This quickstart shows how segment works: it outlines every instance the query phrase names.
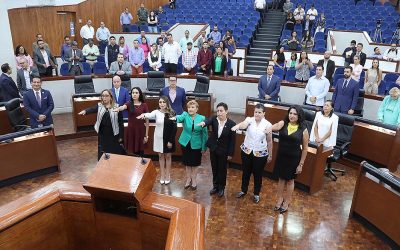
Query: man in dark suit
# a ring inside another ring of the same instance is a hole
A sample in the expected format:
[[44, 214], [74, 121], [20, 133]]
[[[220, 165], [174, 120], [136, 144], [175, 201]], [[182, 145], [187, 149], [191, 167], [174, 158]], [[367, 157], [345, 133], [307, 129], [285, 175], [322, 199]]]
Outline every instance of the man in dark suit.
[[[125, 104], [130, 101], [129, 92], [127, 89], [121, 86], [121, 80], [120, 76], [116, 75], [112, 78], [113, 87], [112, 88], [112, 94], [114, 99], [119, 106], [121, 106]], [[122, 114], [123, 114], [123, 118], [128, 118], [128, 110], [124, 110]]]
[[65, 57], [65, 61], [69, 62], [68, 63], [68, 69], [71, 75], [75, 76], [76, 75], [81, 75], [81, 74], [83, 71], [83, 66], [81, 62], [85, 61], [84, 60], [84, 57], [82, 51], [77, 47], [77, 43], [78, 42], [74, 41], [72, 43], [72, 48], [66, 52]]
[[52, 76], [52, 72], [54, 68], [57, 75], [57, 64], [55, 59], [48, 48], [45, 48], [45, 44], [43, 40], [38, 40], [37, 43], [38, 44], [38, 48], [33, 52], [34, 60], [34, 61], [38, 68], [40, 76]]
[[324, 70], [323, 76], [325, 76], [329, 81], [332, 86], [333, 82], [333, 76], [335, 69], [335, 62], [332, 60], [330, 60], [331, 53], [328, 51], [327, 50], [324, 54], [324, 59], [319, 60], [318, 62], [318, 66], [323, 66]]
[[210, 192], [210, 196], [217, 193], [220, 198], [224, 195], [224, 190], [226, 185], [227, 167], [227, 161], [231, 159], [233, 155], [234, 151], [235, 143], [235, 137], [236, 133], [230, 129], [237, 124], [231, 120], [227, 116], [228, 112], [228, 108], [227, 104], [223, 103], [219, 103], [217, 106], [217, 116], [214, 116], [199, 124], [201, 126], [212, 126], [212, 131], [210, 135], [206, 144], [210, 149], [210, 157], [212, 169], [213, 177], [213, 188]]
[[[183, 109], [186, 104], [186, 96], [185, 89], [181, 87], [177, 86], [177, 78], [175, 77], [169, 77], [169, 87], [167, 87], [163, 88], [160, 92], [160, 96], [167, 96], [171, 104], [171, 106], [177, 115], [179, 115], [183, 113]], [[171, 98], [170, 92], [171, 92], [175, 92], [175, 97], [173, 101]]]
[[348, 66], [344, 69], [344, 79], [339, 79], [336, 87], [334, 91], [332, 99], [334, 106], [334, 110], [337, 112], [343, 113], [351, 115], [353, 114], [357, 104], [359, 93], [359, 87], [358, 82], [351, 78], [352, 71], [352, 67]]
[[353, 65], [354, 61], [354, 59], [353, 61], [355, 55], [358, 55], [360, 59], [360, 63], [363, 67], [365, 64], [367, 55], [366, 57], [366, 55], [363, 51], [362, 53], [363, 45], [362, 43], [358, 43], [356, 49], [356, 51], [351, 54], [351, 62]]
[[39, 73], [37, 68], [33, 66], [31, 68], [28, 63], [28, 62], [25, 58], [21, 58], [19, 62], [22, 66], [22, 68], [18, 70], [17, 71], [17, 84], [20, 94], [22, 95], [27, 91], [32, 88], [31, 83], [34, 76], [39, 76]]
[[344, 51], [342, 55], [345, 59], [344, 67], [345, 66], [349, 66], [352, 62], [352, 57], [351, 59], [352, 52], [353, 54], [356, 50], [355, 45], [356, 47], [356, 41], [354, 40], [352, 40], [349, 47], [347, 47]]
[[267, 68], [267, 74], [262, 76], [259, 80], [258, 86], [259, 96], [260, 99], [264, 99], [269, 100], [278, 101], [278, 97], [280, 90], [281, 79], [273, 74], [274, 72], [274, 66], [272, 65], [268, 65]]
[[12, 78], [11, 79], [12, 70], [8, 63], [6, 63], [1, 66], [2, 75], [0, 77], [0, 92], [2, 95], [2, 101], [5, 102], [15, 98], [20, 98], [20, 94], [19, 94], [17, 86]]
[[51, 114], [54, 108], [54, 104], [52, 96], [50, 92], [41, 88], [41, 80], [39, 76], [34, 76], [32, 82], [32, 89], [31, 89], [24, 93], [23, 102], [25, 108], [29, 114], [30, 120], [30, 126], [33, 128], [51, 125], [53, 122]]

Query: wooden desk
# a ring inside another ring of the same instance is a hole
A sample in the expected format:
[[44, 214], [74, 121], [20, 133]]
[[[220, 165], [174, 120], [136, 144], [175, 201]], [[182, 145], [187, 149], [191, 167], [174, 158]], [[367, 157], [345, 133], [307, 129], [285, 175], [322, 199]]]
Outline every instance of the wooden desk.
[[90, 107], [96, 106], [99, 101], [100, 101], [100, 97], [98, 96], [94, 96], [92, 97], [88, 97], [84, 98], [80, 97], [74, 98], [73, 96], [71, 100], [72, 104], [72, 109], [73, 119], [74, 129], [76, 133], [80, 130], [94, 130], [94, 125], [96, 121], [97, 113], [84, 115], [85, 116], [78, 115], [79, 112]]
[[[361, 122], [355, 121], [351, 143], [349, 150], [349, 153], [358, 157], [365, 159], [384, 165], [393, 172], [397, 170], [397, 167], [400, 162], [400, 129], [397, 129], [397, 132]], [[269, 104], [265, 104], [265, 118], [273, 124], [283, 119], [287, 114], [288, 107], [273, 105]], [[246, 116], [253, 116], [255, 103], [250, 101], [246, 101], [246, 111], [245, 109]]]
[[[14, 131], [10, 124], [8, 119], [7, 112], [4, 106], [1, 106], [0, 109], [0, 135], [2, 135], [14, 132]], [[22, 108], [26, 118], [29, 118], [29, 115], [22, 105], [21, 106]], [[27, 125], [29, 125], [28, 123]]]
[[1, 161], [0, 168], [0, 188], [3, 186], [12, 184], [21, 180], [42, 174], [44, 170], [45, 174], [52, 171], [59, 171], [59, 161], [58, 154], [54, 132], [54, 130], [47, 132], [42, 132], [15, 138], [13, 142], [0, 144], [0, 157]]
[[[295, 181], [305, 186], [309, 189], [310, 194], [316, 193], [317, 191], [321, 190], [324, 178], [324, 172], [327, 158], [332, 154], [332, 148], [323, 148], [322, 145], [316, 149], [309, 147], [307, 156], [304, 165], [302, 173], [298, 175]], [[242, 163], [240, 154], [241, 154], [240, 145], [243, 143], [245, 135], [243, 134], [236, 134], [236, 145], [234, 154], [231, 161], [233, 163], [241, 165]], [[278, 139], [274, 139], [273, 148], [273, 154], [272, 161], [266, 165], [267, 166], [263, 169], [271, 175], [274, 171], [275, 164], [278, 148], [279, 143]]]

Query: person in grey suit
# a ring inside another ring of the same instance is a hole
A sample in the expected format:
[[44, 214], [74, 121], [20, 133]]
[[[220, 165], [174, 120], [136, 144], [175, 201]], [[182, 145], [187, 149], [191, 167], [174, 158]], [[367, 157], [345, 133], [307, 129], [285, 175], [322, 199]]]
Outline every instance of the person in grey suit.
[[111, 63], [109, 71], [110, 74], [115, 74], [120, 76], [125, 75], [130, 76], [132, 73], [132, 71], [130, 63], [125, 61], [124, 59], [124, 55], [120, 53], [119, 53], [117, 57], [117, 61]]
[[51, 53], [50, 49], [46, 49], [44, 44], [45, 44], [43, 40], [39, 40], [37, 41], [38, 47], [39, 48], [35, 50], [33, 54], [34, 56], [34, 61], [37, 66], [40, 76], [52, 76], [52, 72], [54, 68], [57, 75], [57, 66], [58, 66], [54, 57]]
[[39, 76], [39, 72], [37, 68], [34, 66], [30, 67], [26, 58], [21, 58], [19, 62], [22, 67], [21, 69], [17, 70], [17, 83], [18, 89], [21, 95], [22, 95], [27, 91], [32, 88], [31, 83], [34, 76]]
[[81, 62], [85, 61], [84, 60], [84, 57], [82, 51], [76, 47], [78, 45], [76, 41], [73, 41], [71, 49], [66, 52], [65, 59], [68, 63], [68, 69], [71, 75], [75, 76], [76, 75], [81, 75], [81, 74], [83, 71], [83, 66]]
[[274, 66], [272, 65], [268, 65], [267, 68], [267, 75], [263, 75], [259, 80], [258, 88], [259, 94], [259, 98], [261, 99], [265, 99], [274, 101], [278, 101], [279, 94], [280, 90], [281, 80], [278, 76], [273, 75], [274, 71]]

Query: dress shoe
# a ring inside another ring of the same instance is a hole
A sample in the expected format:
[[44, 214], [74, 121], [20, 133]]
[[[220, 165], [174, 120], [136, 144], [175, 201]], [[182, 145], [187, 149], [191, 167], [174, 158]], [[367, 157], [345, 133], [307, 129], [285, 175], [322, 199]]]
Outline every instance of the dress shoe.
[[218, 191], [218, 190], [216, 187], [212, 187], [214, 188], [210, 190], [210, 195], [216, 194]]
[[282, 208], [282, 206], [279, 210], [280, 214], [283, 214], [287, 212], [288, 210], [288, 208]]
[[241, 198], [247, 194], [241, 191], [236, 194], [236, 198]]
[[283, 200], [279, 207], [277, 206], [275, 206], [273, 210], [276, 211], [280, 211], [280, 210], [282, 206], [284, 201]]
[[260, 202], [260, 196], [258, 195], [254, 195], [253, 198], [253, 202], [257, 204]]
[[223, 197], [224, 195], [224, 189], [220, 189], [218, 192], [218, 197]]
[[184, 187], [186, 189], [188, 189], [191, 185], [192, 181], [190, 179], [190, 182], [187, 182]]
[[190, 187], [192, 191], [193, 189], [193, 191], [197, 189], [197, 185], [195, 186], [191, 185]]

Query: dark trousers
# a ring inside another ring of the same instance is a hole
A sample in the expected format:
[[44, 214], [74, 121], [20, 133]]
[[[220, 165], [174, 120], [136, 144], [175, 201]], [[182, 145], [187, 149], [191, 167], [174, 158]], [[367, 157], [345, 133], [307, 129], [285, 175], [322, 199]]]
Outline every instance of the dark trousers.
[[[47, 76], [49, 77], [53, 75], [52, 73], [53, 69], [53, 68], [54, 67], [51, 66], [47, 67], [45, 72], [43, 73], [38, 74], [42, 77]], [[57, 76], [57, 69], [55, 69], [56, 73]]]
[[249, 182], [251, 175], [252, 174], [253, 174], [254, 184], [254, 195], [259, 195], [261, 189], [262, 183], [262, 176], [265, 164], [267, 163], [268, 156], [262, 157], [255, 157], [253, 153], [247, 154], [242, 151], [241, 150], [241, 155], [243, 171], [242, 176], [242, 184], [241, 188], [242, 192], [247, 193], [248, 189]]
[[89, 43], [89, 40], [84, 38], [83, 39], [83, 46], [84, 46]]
[[165, 73], [171, 73], [176, 74], [177, 72], [177, 64], [169, 63], [165, 63]]
[[122, 27], [122, 32], [130, 32], [130, 28], [129, 30], [130, 27], [130, 24], [123, 24]]
[[208, 75], [210, 74], [211, 69], [207, 67], [206, 70], [204, 70], [200, 67], [198, 67], [198, 72], [201, 73]]
[[80, 67], [77, 65], [72, 65], [70, 71], [69, 70], [70, 74], [70, 75], [74, 76], [78, 76], [81, 75], [82, 72], [81, 71]]
[[210, 151], [210, 157], [213, 176], [213, 187], [216, 188], [220, 189], [220, 190], [225, 188], [226, 184], [227, 170], [227, 155], [219, 155], [214, 151]]
[[193, 68], [189, 71], [185, 68], [184, 67], [184, 72], [187, 73], [189, 73], [189, 75], [195, 75], [196, 73], [195, 69]]
[[99, 41], [99, 50], [100, 54], [104, 54], [105, 52], [105, 48], [107, 47], [108, 43], [108, 41], [106, 40], [101, 40], [103, 41]]

